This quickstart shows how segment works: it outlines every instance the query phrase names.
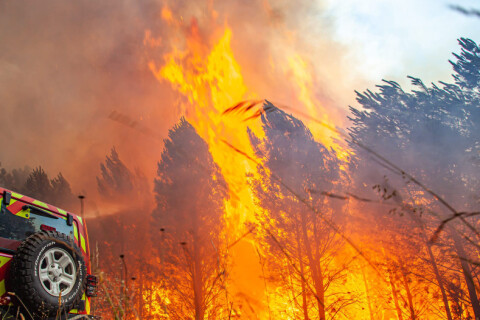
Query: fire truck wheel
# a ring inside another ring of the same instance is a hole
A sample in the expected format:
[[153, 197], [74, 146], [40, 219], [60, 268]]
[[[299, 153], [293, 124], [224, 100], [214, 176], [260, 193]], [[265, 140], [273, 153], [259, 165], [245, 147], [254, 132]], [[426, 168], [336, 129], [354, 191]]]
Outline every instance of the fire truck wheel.
[[20, 300], [19, 304], [24, 306], [35, 318], [54, 315], [60, 310], [62, 314], [67, 313], [79, 302], [86, 288], [86, 267], [80, 249], [72, 240], [64, 234], [54, 231], [47, 231], [33, 234], [20, 245], [15, 254], [12, 265], [13, 290]]

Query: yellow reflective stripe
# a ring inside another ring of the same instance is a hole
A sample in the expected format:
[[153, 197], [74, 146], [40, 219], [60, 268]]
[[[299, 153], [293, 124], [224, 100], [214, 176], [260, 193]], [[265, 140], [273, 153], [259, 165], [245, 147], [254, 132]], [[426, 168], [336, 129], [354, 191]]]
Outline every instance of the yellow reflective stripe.
[[45, 208], [48, 209], [49, 209], [48, 205], [45, 203], [38, 200], [34, 200], [32, 203]]
[[[23, 210], [22, 208], [22, 210], [18, 212], [15, 214], [16, 216], [24, 218], [29, 219], [30, 216], [28, 208], [27, 210]], [[18, 200], [12, 198], [10, 203], [7, 207], [7, 210], [11, 205], [15, 204]]]
[[13, 258], [8, 257], [0, 256], [0, 268], [4, 266], [8, 261], [12, 259]]
[[30, 214], [29, 209], [25, 210], [22, 209], [22, 210], [17, 213], [16, 216], [17, 216], [28, 219], [30, 218]]
[[[90, 299], [88, 298], [85, 299], [86, 303], [86, 313], [89, 314], [90, 314], [91, 308], [90, 303]], [[85, 294], [84, 295], [85, 297]]]
[[[85, 311], [86, 309], [88, 315], [90, 312], [90, 306], [88, 302], [88, 299], [86, 299], [85, 293], [84, 293], [81, 299], [82, 300], [86, 300], [85, 307], [86, 305]], [[71, 314], [75, 314], [79, 313], [78, 309], [71, 309], [69, 313]]]
[[19, 198], [20, 199], [24, 197], [23, 195], [13, 192], [11, 193], [12, 195], [12, 197]]
[[83, 219], [81, 217], [77, 216], [78, 219], [83, 226]]
[[0, 297], [4, 295], [6, 293], [5, 284], [5, 280], [1, 280], [3, 281], [0, 281]]
[[82, 234], [80, 234], [80, 236], [81, 248], [82, 248], [85, 253], [86, 251], [85, 239]]
[[60, 208], [57, 208], [58, 212], [65, 215], [68, 213], [66, 211]]
[[77, 242], [78, 242], [78, 229], [76, 223], [73, 223], [74, 231], [74, 237]]

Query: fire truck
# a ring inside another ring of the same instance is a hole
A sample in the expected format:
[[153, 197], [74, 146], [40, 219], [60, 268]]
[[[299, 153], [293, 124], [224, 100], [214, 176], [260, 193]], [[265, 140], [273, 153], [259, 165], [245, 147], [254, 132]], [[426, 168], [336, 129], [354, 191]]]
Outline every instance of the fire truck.
[[24, 319], [99, 319], [91, 314], [91, 298], [97, 295], [97, 278], [91, 274], [91, 265], [86, 224], [82, 218], [72, 213], [43, 202], [0, 187], [0, 319], [20, 319], [19, 314], [23, 315]]

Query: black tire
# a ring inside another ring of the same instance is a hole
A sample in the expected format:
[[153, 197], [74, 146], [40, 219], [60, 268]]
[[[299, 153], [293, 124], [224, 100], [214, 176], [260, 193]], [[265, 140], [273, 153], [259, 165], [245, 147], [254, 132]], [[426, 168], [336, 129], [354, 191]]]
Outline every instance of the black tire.
[[[14, 256], [11, 269], [13, 282], [12, 285], [12, 290], [19, 299], [19, 305], [25, 307], [27, 312], [33, 315], [35, 319], [42, 318], [54, 315], [60, 310], [62, 314], [67, 313], [77, 305], [81, 298], [86, 288], [86, 269], [84, 260], [80, 250], [71, 238], [62, 233], [54, 231], [47, 231], [33, 234], [24, 241], [18, 248]], [[68, 294], [61, 295], [61, 307], [59, 304], [59, 295], [55, 296], [50, 293], [45, 285], [50, 283], [41, 280], [40, 275], [41, 264], [46, 262], [44, 258], [47, 253], [56, 251], [68, 253], [71, 260], [69, 265], [70, 269], [76, 269], [75, 272], [69, 271], [75, 274], [75, 278], [72, 278]], [[75, 268], [71, 267], [75, 264]]]

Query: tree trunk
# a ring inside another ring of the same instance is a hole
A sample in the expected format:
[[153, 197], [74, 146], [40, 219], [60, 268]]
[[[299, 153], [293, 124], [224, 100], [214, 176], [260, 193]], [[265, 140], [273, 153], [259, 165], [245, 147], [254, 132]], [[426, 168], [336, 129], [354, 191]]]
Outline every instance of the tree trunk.
[[451, 310], [449, 306], [448, 298], [446, 292], [442, 277], [441, 277], [436, 260], [432, 250], [432, 246], [426, 234], [425, 230], [425, 226], [423, 222], [419, 216], [412, 214], [411, 216], [414, 221], [419, 225], [421, 231], [421, 235], [424, 242], [426, 246], [428, 255], [429, 255], [429, 260], [431, 264], [438, 284], [441, 291], [443, 303], [444, 304], [447, 320], [452, 320]]
[[[411, 212], [411, 218], [417, 223], [420, 228], [422, 238], [426, 246], [428, 255], [429, 255], [429, 260], [431, 264], [438, 284], [441, 291], [443, 303], [445, 308], [445, 312], [448, 320], [452, 320], [451, 310], [450, 309], [448, 299], [442, 277], [441, 277], [435, 257], [432, 250], [432, 246], [426, 234], [425, 230], [425, 226], [420, 216], [418, 216]], [[414, 198], [411, 193], [412, 200]]]
[[368, 308], [370, 317], [370, 320], [374, 320], [371, 304], [370, 298], [368, 285], [364, 269], [362, 267], [362, 272], [364, 283], [366, 295]]
[[309, 320], [308, 311], [308, 307], [306, 291], [307, 290], [306, 285], [306, 280], [304, 268], [303, 257], [301, 246], [300, 232], [297, 223], [296, 226], [296, 233], [297, 249], [297, 253], [300, 266], [302, 295], [302, 306], [304, 317], [305, 320]]
[[398, 300], [397, 292], [395, 284], [393, 280], [393, 276], [391, 271], [389, 271], [389, 281], [391, 286], [392, 292], [393, 297], [396, 310], [397, 314], [398, 320], [403, 320], [402, 313]]
[[[305, 281], [302, 278], [302, 305], [304, 317], [305, 320], [309, 320], [308, 309], [308, 307], [306, 287]], [[304, 268], [303, 263], [304, 262], [300, 261], [300, 266], [302, 275], [304, 275]]]
[[316, 299], [319, 312], [319, 320], [326, 320], [325, 303], [325, 295], [323, 283], [323, 275], [322, 270], [320, 264], [320, 257], [316, 257], [319, 259], [314, 259], [311, 246], [308, 237], [308, 232], [306, 222], [306, 217], [302, 213], [301, 218], [302, 234], [306, 249], [306, 253], [309, 263], [310, 269], [312, 273], [313, 283], [314, 281], [315, 293]]
[[473, 278], [467, 256], [463, 247], [462, 241], [458, 235], [455, 230], [451, 230], [452, 235], [456, 252], [461, 264], [463, 273], [467, 286], [475, 318], [475, 320], [480, 320], [480, 306], [477, 295]]
[[405, 290], [406, 290], [409, 307], [410, 312], [410, 316], [411, 320], [415, 320], [416, 318], [413, 301], [413, 298], [410, 289], [406, 273], [402, 263], [401, 269], [401, 273], [404, 284]]
[[315, 277], [314, 284], [316, 289], [317, 299], [317, 303], [319, 310], [319, 319], [321, 320], [325, 320], [326, 318], [325, 303], [325, 293], [323, 285], [323, 274], [321, 269], [319, 266], [319, 269]]
[[[446, 315], [448, 320], [452, 320], [451, 310], [450, 309], [446, 292], [443, 282], [443, 280], [438, 269], [437, 263], [432, 251], [430, 241], [429, 243], [428, 239], [424, 239], [426, 242], [427, 251], [430, 258], [430, 262], [431, 262], [435, 275], [441, 291], [443, 302], [445, 307]], [[423, 233], [423, 234], [425, 238], [425, 234]]]
[[[420, 228], [422, 238], [426, 246], [428, 255], [429, 255], [429, 260], [432, 266], [438, 284], [441, 291], [443, 303], [444, 304], [447, 320], [452, 320], [451, 310], [449, 306], [448, 298], [446, 292], [442, 277], [441, 277], [435, 257], [432, 250], [432, 246], [426, 234], [425, 225], [420, 216], [417, 215], [413, 212], [411, 212], [410, 215], [413, 220], [417, 223]], [[409, 190], [410, 197], [412, 198], [412, 203], [414, 203], [414, 197]]]
[[194, 240], [193, 247], [194, 245], [193, 264], [194, 264], [193, 269], [194, 270], [193, 275], [194, 304], [195, 312], [195, 320], [203, 320], [205, 311], [203, 301], [203, 279], [202, 270], [201, 257], [199, 248], [199, 244], [196, 236], [194, 236]]

